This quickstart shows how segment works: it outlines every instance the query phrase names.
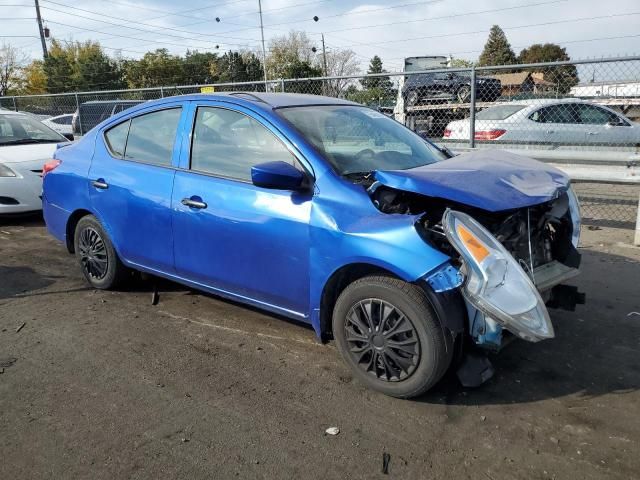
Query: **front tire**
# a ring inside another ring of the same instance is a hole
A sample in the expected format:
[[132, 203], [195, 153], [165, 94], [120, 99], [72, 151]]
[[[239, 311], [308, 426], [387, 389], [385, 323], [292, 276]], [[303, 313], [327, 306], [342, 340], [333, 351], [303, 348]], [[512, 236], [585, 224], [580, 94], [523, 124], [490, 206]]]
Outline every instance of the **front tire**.
[[92, 287], [105, 290], [112, 289], [121, 284], [128, 273], [128, 269], [121, 262], [106, 232], [98, 220], [92, 215], [87, 215], [78, 222], [74, 234], [74, 247], [77, 258], [85, 278]]
[[460, 104], [461, 103], [467, 103], [470, 101], [471, 97], [471, 87], [467, 85], [462, 85], [458, 90], [456, 93], [456, 96]]
[[452, 361], [452, 348], [447, 348], [442, 328], [425, 294], [418, 286], [388, 276], [368, 276], [354, 282], [343, 291], [336, 302], [333, 314], [333, 334], [339, 351], [357, 379], [369, 387], [391, 396], [402, 398], [409, 398], [421, 395], [431, 388], [444, 374]]

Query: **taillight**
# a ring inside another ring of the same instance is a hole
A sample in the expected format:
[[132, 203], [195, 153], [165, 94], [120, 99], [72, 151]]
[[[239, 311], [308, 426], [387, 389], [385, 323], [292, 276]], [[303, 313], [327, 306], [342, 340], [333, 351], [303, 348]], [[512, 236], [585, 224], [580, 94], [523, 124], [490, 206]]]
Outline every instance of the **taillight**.
[[452, 131], [449, 129], [445, 129], [443, 135], [444, 138], [449, 138], [451, 135]]
[[62, 161], [57, 159], [51, 159], [51, 160], [45, 163], [43, 167], [42, 173], [42, 177], [56, 168], [62, 163]]
[[507, 130], [501, 129], [491, 129], [493, 130], [476, 131], [474, 135], [474, 140], [494, 140], [505, 134]]

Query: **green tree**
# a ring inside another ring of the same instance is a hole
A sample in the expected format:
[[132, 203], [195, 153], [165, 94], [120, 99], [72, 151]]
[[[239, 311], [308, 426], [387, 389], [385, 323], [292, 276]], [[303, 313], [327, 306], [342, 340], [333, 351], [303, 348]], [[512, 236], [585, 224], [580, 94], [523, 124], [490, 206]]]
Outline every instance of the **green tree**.
[[[379, 77], [363, 78], [360, 82], [363, 88], [367, 90], [377, 89], [382, 92], [393, 90], [393, 84], [388, 76], [381, 76]], [[381, 59], [377, 54], [371, 60], [366, 74], [375, 74], [386, 73], [383, 67], [383, 63]]]
[[119, 63], [107, 56], [97, 42], [68, 42], [63, 45], [60, 41], [53, 40], [47, 57], [44, 62], [43, 69], [47, 79], [47, 90], [52, 93], [83, 90], [96, 90], [117, 89], [125, 86], [121, 69]]
[[202, 53], [197, 51], [193, 51], [187, 50], [183, 61], [182, 74], [184, 83], [189, 85], [193, 84], [210, 83], [214, 82], [214, 78], [212, 72], [212, 68], [218, 60], [218, 56], [216, 53], [206, 52]]
[[[538, 63], [564, 61], [571, 61], [570, 57], [567, 53], [565, 48], [553, 43], [547, 43], [543, 44], [535, 44], [521, 51], [518, 58], [519, 63]], [[566, 65], [557, 67], [544, 67], [538, 70], [543, 74], [543, 79], [556, 84], [556, 91], [563, 94], [568, 93], [571, 87], [578, 84], [579, 80], [576, 65]]]
[[474, 66], [475, 62], [469, 60], [458, 58], [452, 58], [450, 64], [452, 68], [470, 68]]
[[0, 96], [6, 95], [14, 92], [20, 88], [21, 78], [21, 64], [26, 57], [9, 44], [3, 43], [0, 47]]
[[497, 25], [491, 27], [488, 39], [479, 58], [478, 65], [480, 66], [509, 65], [516, 63], [516, 56], [511, 47], [503, 30]]
[[44, 65], [42, 61], [38, 60], [34, 60], [22, 69], [22, 84], [20, 90], [21, 94], [29, 95], [42, 94], [47, 93], [47, 77], [44, 70]]
[[129, 88], [138, 88], [168, 86], [185, 84], [185, 73], [183, 70], [184, 63], [182, 58], [178, 56], [170, 54], [167, 49], [162, 48], [151, 52], [147, 52], [140, 60], [129, 60], [124, 62], [125, 78]]
[[239, 52], [229, 51], [219, 58], [217, 62], [211, 66], [211, 72], [214, 82], [225, 83], [258, 81], [263, 79], [263, 75], [262, 64], [258, 57], [252, 52]]

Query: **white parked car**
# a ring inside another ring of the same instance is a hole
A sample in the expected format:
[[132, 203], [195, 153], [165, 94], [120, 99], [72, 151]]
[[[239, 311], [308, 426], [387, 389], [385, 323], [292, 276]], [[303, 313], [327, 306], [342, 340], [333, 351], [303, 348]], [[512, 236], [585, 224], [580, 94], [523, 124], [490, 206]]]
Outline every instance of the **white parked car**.
[[43, 123], [54, 130], [64, 135], [72, 135], [72, 124], [73, 114], [64, 114], [42, 120], [42, 124]]
[[[535, 99], [509, 102], [484, 109], [476, 113], [475, 140], [493, 141], [504, 143], [555, 143], [581, 145], [598, 143], [605, 144], [626, 144], [631, 145], [640, 143], [640, 126], [612, 109], [586, 101], [575, 99]], [[470, 133], [470, 119], [452, 121], [447, 126], [443, 135], [444, 139], [468, 140]]]
[[44, 163], [51, 159], [57, 144], [68, 141], [65, 137], [43, 124], [32, 116], [7, 110], [0, 110], [0, 214], [20, 213], [41, 210], [42, 180], [41, 176]]

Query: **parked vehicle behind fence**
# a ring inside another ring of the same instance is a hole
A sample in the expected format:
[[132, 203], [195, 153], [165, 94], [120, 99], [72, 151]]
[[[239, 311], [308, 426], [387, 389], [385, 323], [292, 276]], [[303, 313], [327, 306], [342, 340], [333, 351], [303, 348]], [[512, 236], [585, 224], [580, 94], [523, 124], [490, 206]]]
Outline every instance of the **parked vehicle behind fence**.
[[[402, 91], [405, 107], [418, 106], [426, 103], [451, 102], [468, 103], [471, 98], [471, 77], [462, 73], [450, 72], [435, 72], [409, 75], [406, 79]], [[476, 80], [476, 101], [494, 102], [501, 94], [501, 81], [495, 78], [478, 76]]]
[[105, 100], [103, 101], [90, 101], [82, 103], [79, 108], [73, 115], [72, 122], [72, 130], [74, 134], [83, 135], [100, 123], [106, 119], [129, 108], [144, 102], [141, 100]]
[[42, 184], [41, 177], [43, 165], [53, 154], [56, 148], [56, 144], [69, 141], [64, 137], [45, 125], [31, 115], [0, 109], [0, 215], [37, 211], [42, 209], [41, 195], [42, 191]]
[[40, 121], [52, 129], [64, 135], [73, 135], [72, 122], [74, 114], [63, 114], [43, 119]]
[[[556, 143], [572, 145], [605, 144], [626, 145], [640, 145], [640, 125], [631, 121], [623, 115], [609, 108], [587, 101], [575, 99], [536, 99], [515, 101], [498, 105], [481, 110], [476, 114], [475, 131], [474, 135], [476, 140], [494, 141], [500, 143]], [[469, 118], [448, 123], [443, 135], [445, 139], [468, 141], [470, 134], [470, 123]]]
[[578, 273], [580, 218], [577, 201], [565, 173], [527, 158], [496, 151], [483, 151], [455, 157], [378, 112], [345, 100], [308, 95], [238, 93], [173, 97], [138, 105], [101, 123], [80, 141], [59, 149], [44, 170], [44, 214], [48, 230], [74, 253], [85, 278], [93, 288], [112, 289], [128, 280], [131, 270], [143, 271], [311, 324], [321, 340], [333, 340], [356, 378], [372, 388], [397, 397], [413, 397], [430, 389], [453, 364], [464, 385], [477, 385], [492, 376], [492, 367], [480, 348], [498, 351], [508, 335], [534, 342], [555, 336], [546, 305], [572, 308], [583, 300], [575, 289], [561, 284]]

